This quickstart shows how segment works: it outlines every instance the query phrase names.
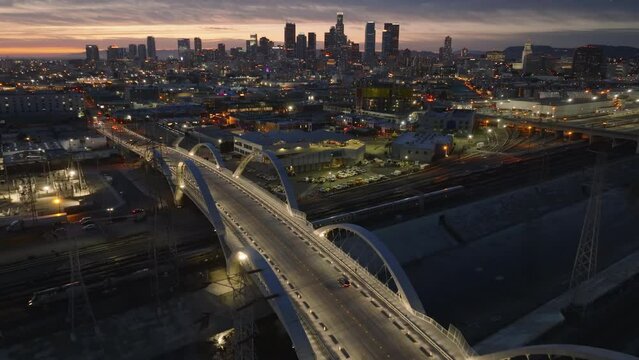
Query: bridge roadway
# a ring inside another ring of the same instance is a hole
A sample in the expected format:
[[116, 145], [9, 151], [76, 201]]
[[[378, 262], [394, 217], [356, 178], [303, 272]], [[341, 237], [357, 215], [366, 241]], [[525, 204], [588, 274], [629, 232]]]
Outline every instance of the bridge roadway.
[[[416, 359], [420, 358], [463, 359], [467, 357], [466, 353], [446, 335], [438, 325], [431, 323], [431, 319], [407, 310], [394, 293], [386, 291], [360, 271], [343, 256], [336, 255], [327, 242], [313, 233], [313, 228], [292, 217], [281, 209], [253, 194], [210, 162], [177, 148], [162, 147], [162, 156], [173, 170], [179, 162], [191, 159], [197, 163], [222, 214], [229, 238], [235, 237], [246, 246], [252, 246], [266, 257], [295, 305], [298, 315], [305, 317], [305, 323], [311, 325], [320, 344], [311, 342], [318, 358], [389, 359]], [[133, 132], [104, 134], [116, 138], [124, 145], [130, 145], [127, 138], [148, 141]], [[351, 288], [341, 288], [336, 280], [344, 273], [354, 282]], [[193, 190], [186, 189], [185, 193], [203, 210], [202, 201]], [[126, 146], [142, 155], [143, 146]]]

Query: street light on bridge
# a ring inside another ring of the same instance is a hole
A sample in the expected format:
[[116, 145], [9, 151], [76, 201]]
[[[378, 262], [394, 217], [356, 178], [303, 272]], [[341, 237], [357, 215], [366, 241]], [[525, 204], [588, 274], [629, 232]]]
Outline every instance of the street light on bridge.
[[241, 251], [237, 254], [238, 259], [240, 262], [244, 262], [244, 261], [248, 260], [248, 255], [245, 253]]

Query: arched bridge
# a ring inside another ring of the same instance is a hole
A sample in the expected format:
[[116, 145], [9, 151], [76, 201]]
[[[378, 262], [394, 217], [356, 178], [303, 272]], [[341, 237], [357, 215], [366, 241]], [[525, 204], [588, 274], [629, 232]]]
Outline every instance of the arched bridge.
[[[477, 356], [454, 327], [446, 329], [423, 313], [423, 306], [398, 262], [375, 236], [361, 227], [348, 224], [332, 225], [316, 230], [303, 217], [297, 216], [297, 203], [286, 173], [273, 153], [262, 153], [273, 164], [284, 187], [288, 203], [284, 208], [282, 201], [240, 176], [247, 163], [260, 153], [250, 154], [234, 174], [224, 167], [212, 148], [203, 145], [188, 152], [182, 149], [168, 147], [152, 151], [132, 145], [125, 137], [142, 137], [126, 130], [118, 134], [103, 133], [108, 136], [118, 136], [119, 143], [151, 161], [167, 177], [178, 201], [186, 194], [209, 219], [224, 246], [230, 273], [240, 265], [244, 266], [282, 322], [292, 340], [299, 358], [358, 359], [417, 359], [422, 358], [495, 360], [501, 356], [508, 358], [510, 353]], [[345, 274], [351, 281], [351, 288], [342, 288], [337, 280]], [[207, 160], [196, 153], [207, 149], [213, 156]], [[246, 255], [245, 260], [238, 263], [240, 251]], [[527, 350], [520, 349], [511, 354], [525, 354]], [[586, 358], [599, 354], [585, 352]]]

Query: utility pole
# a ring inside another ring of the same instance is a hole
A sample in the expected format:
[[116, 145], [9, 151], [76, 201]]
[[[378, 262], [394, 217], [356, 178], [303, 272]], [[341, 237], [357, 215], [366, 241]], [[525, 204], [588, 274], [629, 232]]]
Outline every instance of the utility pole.
[[589, 280], [596, 273], [599, 234], [600, 226], [602, 201], [604, 169], [607, 155], [603, 152], [597, 152], [596, 161], [593, 171], [593, 179], [584, 222], [572, 272], [570, 283], [570, 289], [573, 289], [585, 281]]
[[[85, 313], [81, 315], [88, 315], [93, 325], [94, 331], [99, 340], [101, 341], [101, 332], [99, 328], [89, 299], [87, 290], [83, 279], [80, 260], [79, 259], [79, 251], [77, 241], [77, 237], [73, 236], [74, 248], [69, 251], [70, 271], [70, 275], [69, 288], [65, 289], [69, 298], [68, 310], [69, 312], [69, 319], [71, 326], [71, 340], [75, 342], [77, 340], [76, 331], [76, 316], [80, 311]], [[80, 303], [76, 302], [76, 293], [81, 292], [77, 295], [80, 296]], [[66, 228], [68, 240], [68, 232], [73, 229]]]
[[256, 299], [252, 294], [247, 272], [240, 266], [238, 273], [233, 275], [228, 278], [230, 284], [233, 289], [233, 303], [235, 307], [233, 318], [234, 322], [233, 351], [235, 360], [252, 360], [255, 358], [254, 341], [255, 332], [254, 325], [254, 313], [253, 306]]

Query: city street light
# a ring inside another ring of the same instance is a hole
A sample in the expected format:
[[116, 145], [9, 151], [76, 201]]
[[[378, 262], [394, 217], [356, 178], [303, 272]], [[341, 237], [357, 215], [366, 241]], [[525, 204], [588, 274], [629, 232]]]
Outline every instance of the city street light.
[[74, 177], [76, 175], [76, 171], [74, 170], [69, 170], [69, 172], [68, 172], [70, 177]]
[[61, 212], [61, 202], [62, 202], [60, 198], [58, 197], [57, 197], [53, 199], [53, 204], [57, 204], [58, 206], [58, 212]]
[[112, 219], [112, 214], [114, 210], [113, 206], [108, 208], [105, 210], [109, 213], [109, 217], [111, 221]]
[[238, 260], [241, 262], [246, 261], [248, 259], [248, 255], [245, 253], [241, 251], [239, 251], [237, 257], [238, 255]]

